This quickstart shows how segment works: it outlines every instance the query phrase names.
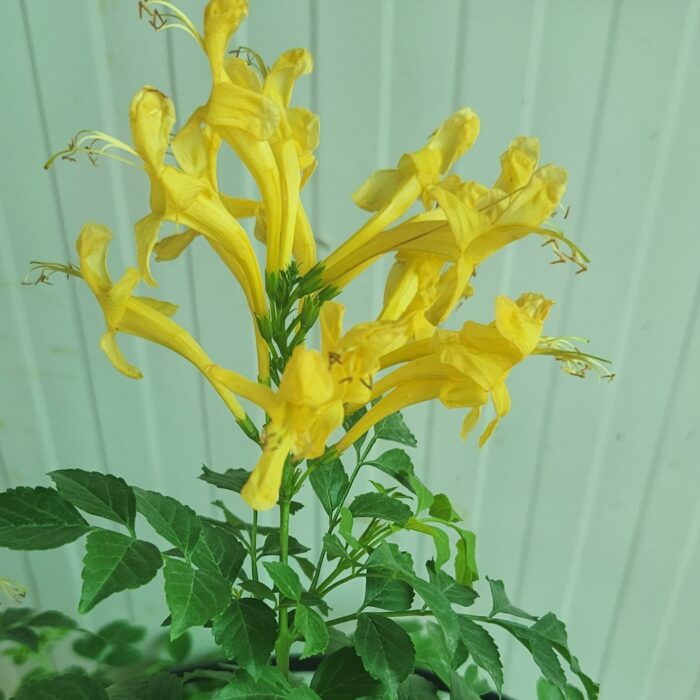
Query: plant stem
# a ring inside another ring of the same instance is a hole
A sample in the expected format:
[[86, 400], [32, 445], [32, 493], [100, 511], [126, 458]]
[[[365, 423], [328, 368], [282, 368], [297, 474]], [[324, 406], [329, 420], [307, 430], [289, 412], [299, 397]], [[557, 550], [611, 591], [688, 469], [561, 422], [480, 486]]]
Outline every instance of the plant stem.
[[250, 538], [251, 573], [252, 578], [254, 581], [258, 581], [257, 550], [257, 538], [258, 516], [258, 511], [253, 509], [253, 517]]
[[[289, 524], [291, 495], [290, 490], [290, 482], [294, 469], [288, 461], [285, 465], [282, 487], [280, 491], [280, 550], [279, 561], [284, 564], [288, 564]], [[279, 611], [278, 638], [276, 644], [276, 661], [278, 667], [286, 677], [289, 671], [289, 652], [291, 644], [288, 623], [288, 608], [282, 605], [282, 593], [280, 592], [278, 601]]]
[[[422, 610], [409, 610], [407, 611], [398, 611], [394, 612], [388, 611], [383, 611], [382, 615], [386, 617], [404, 617], [427, 616], [431, 616], [434, 614], [430, 611]], [[358, 610], [358, 612], [326, 621], [326, 625], [335, 625], [350, 621], [357, 619], [362, 612]]]

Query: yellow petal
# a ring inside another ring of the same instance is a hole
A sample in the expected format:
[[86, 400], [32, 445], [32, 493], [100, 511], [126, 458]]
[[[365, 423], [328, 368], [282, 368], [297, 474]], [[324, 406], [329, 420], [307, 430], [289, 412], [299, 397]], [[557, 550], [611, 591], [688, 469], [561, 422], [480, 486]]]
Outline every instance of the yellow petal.
[[287, 433], [279, 431], [271, 425], [268, 429], [267, 440], [262, 454], [255, 468], [241, 491], [241, 497], [254, 509], [260, 511], [274, 507], [278, 499], [285, 462], [290, 450], [292, 442], [291, 436]]
[[496, 327], [501, 336], [517, 347], [523, 357], [533, 352], [539, 342], [542, 332], [543, 323], [553, 303], [540, 295], [528, 295], [519, 303], [515, 302], [504, 296], [499, 296], [496, 301]]
[[76, 249], [79, 257], [81, 272], [86, 282], [97, 296], [108, 293], [112, 287], [112, 282], [106, 264], [106, 257], [112, 234], [109, 228], [101, 224], [85, 223], [76, 241]]
[[387, 204], [401, 185], [407, 176], [395, 168], [375, 171], [352, 195], [353, 202], [358, 206], [367, 211], [377, 211]]
[[280, 109], [274, 101], [261, 94], [229, 82], [220, 82], [213, 86], [207, 109], [207, 122], [217, 128], [224, 127], [243, 130], [259, 140], [268, 140], [276, 130], [279, 124], [281, 116]]
[[343, 320], [345, 309], [342, 303], [330, 301], [323, 304], [320, 310], [319, 316], [321, 335], [321, 346], [325, 353], [331, 352], [336, 350], [342, 334]]
[[133, 299], [146, 305], [163, 315], [169, 318], [175, 315], [179, 307], [178, 305], [165, 301], [148, 297], [138, 296], [132, 296]]
[[293, 250], [293, 254], [295, 259], [299, 265], [300, 272], [304, 274], [310, 270], [316, 263], [316, 242], [305, 210], [300, 199], [297, 209], [297, 221], [294, 235]]
[[501, 418], [505, 416], [510, 411], [511, 405], [510, 397], [505, 383], [500, 383], [492, 390], [491, 395], [492, 401], [496, 412], [496, 416], [488, 425], [486, 429], [479, 439], [479, 447], [482, 447], [490, 437], [498, 424]]
[[262, 92], [262, 84], [259, 76], [255, 69], [244, 60], [234, 55], [226, 58], [224, 65], [225, 71], [228, 77], [235, 85], [260, 93]]
[[332, 399], [335, 389], [328, 367], [327, 361], [320, 352], [299, 345], [293, 352], [291, 357], [286, 366], [279, 388], [278, 395], [281, 400], [299, 405], [318, 406], [328, 402]]
[[152, 86], [146, 86], [137, 92], [130, 104], [130, 120], [133, 141], [137, 151], [147, 165], [154, 169], [161, 167], [170, 138], [170, 134], [175, 122], [175, 111], [172, 101], [164, 94]]
[[220, 79], [223, 68], [224, 55], [231, 37], [248, 13], [248, 0], [209, 0], [204, 11], [204, 46], [211, 65], [212, 73], [215, 82]]
[[298, 145], [301, 154], [314, 151], [318, 147], [320, 140], [320, 123], [319, 116], [304, 108], [291, 108], [287, 110], [287, 118], [294, 139]]
[[134, 226], [136, 239], [137, 257], [140, 272], [145, 282], [151, 286], [158, 286], [151, 273], [150, 262], [150, 258], [156, 244], [158, 233], [163, 222], [162, 216], [152, 213], [139, 220]]
[[476, 406], [470, 410], [463, 422], [460, 435], [463, 440], [466, 440], [469, 434], [475, 427], [479, 420], [481, 412], [481, 406]]
[[126, 361], [116, 341], [116, 331], [107, 330], [100, 339], [100, 346], [101, 348], [115, 368], [129, 378], [138, 379], [142, 378], [142, 373], [135, 367]]
[[501, 155], [501, 172], [493, 188], [508, 192], [512, 192], [525, 186], [531, 177], [537, 166], [540, 152], [540, 145], [537, 138], [520, 136], [513, 140], [506, 151]]
[[295, 81], [303, 75], [310, 73], [313, 69], [313, 60], [310, 52], [304, 48], [285, 51], [277, 60], [270, 69], [264, 81], [264, 92], [282, 108], [285, 109], [289, 106]]
[[260, 205], [259, 201], [242, 198], [231, 197], [224, 195], [220, 195], [221, 201], [231, 215], [238, 219], [243, 218], [253, 217], [259, 214]]
[[185, 232], [169, 236], [161, 240], [156, 243], [153, 250], [157, 262], [170, 261], [178, 258], [181, 254], [199, 234], [195, 231], [190, 229]]

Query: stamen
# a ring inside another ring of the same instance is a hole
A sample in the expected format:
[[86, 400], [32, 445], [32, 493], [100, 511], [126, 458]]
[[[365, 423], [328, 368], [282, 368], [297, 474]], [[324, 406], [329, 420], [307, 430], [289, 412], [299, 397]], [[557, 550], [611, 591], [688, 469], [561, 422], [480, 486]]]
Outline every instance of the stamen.
[[[80, 269], [71, 263], [65, 263], [67, 264], [49, 262], [35, 261], [30, 261], [31, 266], [21, 284], [28, 286], [30, 285], [35, 286], [39, 284], [51, 284], [50, 277], [57, 273], [64, 273], [68, 279], [72, 276], [79, 277], [83, 277]], [[38, 272], [38, 277], [32, 281], [31, 276]]]
[[243, 56], [248, 66], [256, 68], [264, 81], [269, 71], [269, 70], [260, 54], [259, 54], [250, 47], [240, 46], [230, 52], [230, 53], [238, 58]]
[[[184, 31], [194, 39], [199, 44], [201, 48], [204, 48], [204, 42], [202, 37], [193, 23], [185, 13], [172, 3], [165, 0], [139, 0], [138, 5], [139, 17], [142, 18], [145, 14], [150, 17], [149, 25], [156, 31], [176, 28]], [[151, 9], [152, 6], [159, 6], [169, 11], [162, 12], [156, 8]], [[174, 22], [169, 20], [177, 20]]]
[[610, 372], [605, 365], [612, 364], [610, 360], [581, 351], [572, 341], [583, 342], [590, 342], [586, 339], [568, 336], [570, 337], [542, 337], [538, 346], [532, 354], [548, 355], [553, 357], [562, 364], [562, 370], [571, 375], [583, 378], [590, 371], [594, 371], [600, 379], [612, 380], [616, 374]]
[[[70, 140], [67, 147], [53, 154], [44, 165], [44, 169], [49, 169], [57, 158], [70, 161], [76, 162], [75, 154], [85, 153], [92, 164], [96, 165], [99, 157], [103, 156], [134, 167], [142, 168], [141, 160], [138, 153], [129, 145], [105, 133], [92, 130], [81, 130]], [[114, 148], [138, 159], [137, 162], [111, 152]]]

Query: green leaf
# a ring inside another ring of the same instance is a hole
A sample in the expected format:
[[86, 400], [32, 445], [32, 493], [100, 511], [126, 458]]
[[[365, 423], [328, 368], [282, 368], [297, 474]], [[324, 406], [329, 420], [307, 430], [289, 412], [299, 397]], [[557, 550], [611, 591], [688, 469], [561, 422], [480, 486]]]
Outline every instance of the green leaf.
[[310, 475], [309, 480], [314, 491], [325, 511], [330, 516], [340, 503], [348, 487], [348, 477], [339, 458], [327, 463], [316, 462], [316, 465]]
[[381, 688], [381, 684], [369, 675], [365, 669], [360, 658], [352, 647], [344, 647], [325, 658], [318, 667], [311, 681], [311, 688], [317, 692], [324, 700], [351, 700], [368, 696], [374, 696]]
[[579, 689], [567, 683], [565, 697], [560, 690], [555, 686], [547, 682], [544, 678], [539, 678], [537, 685], [537, 700], [584, 700], [584, 696]]
[[182, 663], [188, 656], [192, 647], [192, 638], [188, 631], [173, 641], [167, 638], [166, 643], [167, 652], [173, 660], [178, 663]]
[[329, 614], [330, 608], [324, 599], [316, 594], [304, 591], [301, 596], [301, 603], [309, 607], [316, 607], [326, 616]]
[[450, 523], [458, 522], [462, 519], [452, 506], [447, 495], [439, 493], [434, 495], [429, 511], [430, 516], [437, 518], [445, 522]]
[[38, 651], [40, 642], [40, 638], [37, 632], [26, 626], [16, 626], [0, 631], [0, 640], [5, 641], [10, 641], [18, 643], [30, 649], [34, 652]]
[[428, 572], [430, 581], [439, 588], [453, 605], [459, 605], [465, 607], [470, 607], [475, 601], [478, 596], [475, 590], [459, 583], [447, 573], [441, 570], [437, 569], [432, 561], [428, 561], [426, 565]]
[[85, 675], [74, 673], [67, 673], [61, 675], [38, 679], [23, 685], [19, 692], [14, 696], [13, 700], [109, 700], [108, 695], [99, 682]]
[[413, 576], [405, 580], [412, 586], [415, 591], [424, 601], [433, 613], [437, 621], [441, 625], [447, 645], [449, 650], [454, 650], [460, 638], [460, 631], [457, 616], [452, 610], [449, 601], [441, 590], [432, 584], [417, 577]]
[[450, 700], [480, 700], [480, 696], [458, 672], [453, 671], [450, 676]]
[[220, 576], [231, 583], [235, 583], [246, 556], [246, 552], [243, 546], [230, 532], [207, 521], [203, 521], [199, 538], [192, 552], [192, 563], [200, 568]]
[[37, 614], [29, 619], [27, 624], [33, 628], [42, 627], [57, 629], [61, 629], [72, 630], [78, 627], [77, 623], [70, 617], [58, 611], [49, 610]]
[[90, 526], [73, 506], [53, 489], [42, 487], [31, 488], [19, 487], [0, 493], [0, 547], [19, 550], [41, 550], [55, 548], [74, 541], [90, 531]]
[[[237, 672], [229, 685], [222, 689], [214, 696], [213, 700], [274, 700], [293, 697], [293, 690], [278, 668], [268, 666], [260, 669], [258, 675], [252, 676], [244, 671]], [[305, 695], [297, 696], [302, 699]]]
[[410, 674], [402, 683], [399, 687], [397, 696], [398, 700], [440, 700], [435, 691], [434, 685], [420, 675]]
[[289, 565], [282, 562], [264, 562], [264, 566], [270, 576], [277, 587], [283, 595], [295, 601], [299, 601], [302, 593], [302, 586], [298, 575]]
[[198, 478], [217, 487], [239, 493], [250, 476], [250, 471], [241, 468], [235, 469], [228, 469], [223, 473], [215, 472], [202, 464], [202, 473]]
[[[343, 423], [343, 427], [347, 432], [354, 426], [367, 411], [366, 407], [362, 407], [345, 417]], [[357, 439], [354, 444], [355, 449], [358, 454], [360, 453], [360, 449], [365, 441], [368, 433], [365, 433]]]
[[338, 532], [348, 545], [354, 548], [359, 548], [359, 541], [352, 535], [353, 518], [352, 514], [348, 508], [342, 507], [339, 512], [340, 518], [338, 528]]
[[121, 524], [133, 533], [136, 511], [135, 495], [131, 487], [121, 478], [108, 474], [77, 469], [66, 469], [50, 472], [49, 474], [60, 494], [77, 508], [89, 513]]
[[97, 631], [97, 635], [113, 645], [124, 645], [133, 644], [143, 640], [146, 634], [146, 628], [141, 626], [136, 626], [131, 624], [125, 620], [117, 620], [103, 626]]
[[278, 602], [276, 596], [273, 590], [266, 585], [259, 581], [255, 581], [251, 579], [239, 582], [239, 586], [244, 590], [252, 594], [257, 598], [265, 598], [270, 600], [274, 603]]
[[404, 581], [379, 575], [369, 570], [367, 574], [363, 607], [373, 607], [390, 611], [401, 611], [410, 609], [414, 599], [414, 593], [412, 587]]
[[137, 509], [148, 521], [155, 531], [170, 543], [181, 550], [187, 557], [191, 554], [197, 543], [201, 529], [201, 523], [195, 512], [190, 508], [174, 499], [156, 492], [135, 488]]
[[432, 622], [425, 624], [417, 620], [408, 621], [403, 619], [402, 624], [410, 634], [416, 653], [416, 667], [433, 671], [440, 679], [444, 683], [449, 686], [450, 675], [453, 667], [451, 653], [447, 648], [442, 631], [438, 625]]
[[400, 551], [397, 545], [393, 543], [383, 542], [374, 549], [366, 559], [366, 566], [373, 568], [379, 567], [400, 575], [414, 576], [413, 562], [411, 556], [406, 552]]
[[416, 514], [419, 514], [425, 510], [430, 508], [434, 500], [434, 496], [418, 477], [411, 475], [408, 478], [409, 489], [416, 495]]
[[162, 565], [162, 558], [158, 549], [151, 543], [131, 538], [122, 534], [105, 530], [95, 530], [88, 535], [86, 543], [86, 551], [83, 561], [82, 579], [83, 583], [78, 611], [83, 615], [90, 610], [99, 602], [116, 592], [140, 587], [152, 580]]
[[395, 696], [399, 685], [414, 670], [415, 651], [409, 635], [393, 620], [377, 613], [362, 613], [358, 618], [355, 636], [355, 646], [365, 668], [372, 677], [380, 681], [385, 688]]
[[374, 460], [368, 463], [400, 481], [401, 485], [406, 485], [406, 477], [414, 473], [414, 467], [410, 457], [405, 451], [400, 448], [393, 448], [381, 454]]
[[101, 662], [113, 667], [121, 667], [130, 666], [135, 664], [142, 660], [143, 656], [142, 652], [137, 647], [130, 645], [119, 645], [111, 648], [109, 652], [102, 658]]
[[[280, 552], [280, 540], [279, 529], [268, 534], [263, 545], [262, 556], [279, 556]], [[288, 541], [288, 554], [294, 556], [308, 552], [311, 549], [302, 544], [293, 536], [289, 536]]]
[[474, 533], [460, 528], [455, 528], [459, 535], [456, 546], [457, 552], [455, 559], [455, 577], [458, 582], [467, 586], [471, 586], [474, 581], [478, 580], [479, 576], [476, 561], [476, 537]]
[[448, 535], [441, 529], [425, 523], [411, 516], [405, 525], [407, 529], [423, 533], [433, 538], [436, 554], [435, 566], [439, 569], [450, 560], [450, 545]]
[[235, 660], [240, 666], [257, 675], [262, 668], [266, 666], [277, 637], [277, 623], [274, 611], [260, 600], [249, 598], [232, 600], [230, 604], [213, 622], [213, 632], [215, 640], [223, 649], [227, 657]]
[[340, 539], [335, 535], [331, 533], [326, 533], [323, 537], [323, 542], [329, 560], [340, 558], [346, 559], [348, 558], [348, 554]]
[[175, 639], [185, 632], [189, 627], [202, 625], [217, 616], [226, 606], [230, 599], [230, 584], [221, 577], [204, 570], [195, 570], [188, 564], [177, 559], [167, 558], [164, 570], [166, 599], [171, 615], [170, 639]]
[[411, 510], [407, 505], [394, 498], [378, 493], [366, 493], [357, 496], [348, 508], [355, 518], [360, 517], [365, 517], [378, 518], [404, 525], [412, 515]]
[[470, 654], [474, 663], [488, 673], [500, 694], [503, 683], [503, 669], [498, 648], [490, 634], [483, 628], [464, 616], [459, 616], [459, 625], [462, 640]]
[[379, 421], [374, 428], [375, 432], [375, 436], [379, 439], [396, 442], [411, 447], [417, 446], [417, 440], [406, 424], [400, 412], [396, 412]]
[[486, 577], [490, 587], [492, 599], [492, 609], [488, 617], [493, 617], [500, 613], [512, 615], [518, 617], [536, 621], [538, 618], [513, 605], [508, 598], [505, 592], [503, 581]]
[[301, 657], [303, 659], [321, 654], [325, 651], [329, 643], [329, 636], [328, 629], [324, 621], [319, 614], [310, 608], [304, 605], [300, 605], [296, 608], [294, 620], [294, 626], [303, 637], [305, 642]]
[[110, 700], [181, 700], [185, 697], [181, 678], [172, 674], [162, 672], [151, 676], [143, 677], [122, 679], [115, 685], [109, 687], [109, 694]]
[[309, 560], [303, 557], [297, 555], [293, 555], [294, 560], [295, 560], [306, 577], [311, 581], [313, 579], [315, 572], [315, 565]]
[[94, 660], [97, 659], [108, 646], [108, 641], [94, 634], [88, 632], [74, 641], [72, 645], [73, 651], [81, 657]]

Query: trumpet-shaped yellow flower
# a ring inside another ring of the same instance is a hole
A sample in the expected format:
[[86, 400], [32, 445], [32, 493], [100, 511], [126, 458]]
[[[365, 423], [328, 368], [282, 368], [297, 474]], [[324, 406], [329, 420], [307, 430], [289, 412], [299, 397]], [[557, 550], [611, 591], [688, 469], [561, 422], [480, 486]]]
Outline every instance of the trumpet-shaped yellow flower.
[[382, 397], [351, 429], [337, 445], [338, 451], [343, 451], [374, 424], [386, 416], [411, 404], [438, 398], [448, 408], [463, 407], [472, 408], [463, 423], [462, 434], [464, 438], [475, 426], [490, 395], [496, 414], [495, 419], [490, 422], [479, 441], [481, 447], [489, 438], [499, 421], [510, 410], [510, 399], [504, 382], [513, 367], [535, 351], [541, 337], [543, 323], [553, 303], [538, 294], [525, 294], [515, 302], [505, 297], [497, 297], [495, 308], [495, 321], [488, 325], [469, 322], [458, 332], [438, 331], [434, 338], [407, 345], [385, 356], [382, 361], [382, 366], [403, 363], [400, 367], [381, 378], [373, 387], [372, 398]]
[[241, 492], [247, 503], [257, 510], [271, 509], [277, 502], [285, 463], [290, 453], [295, 460], [319, 457], [324, 453], [327, 440], [334, 430], [341, 425], [343, 418], [343, 407], [337, 384], [324, 356], [317, 351], [299, 345], [294, 351], [286, 367], [277, 393], [264, 385], [242, 386], [238, 375], [216, 366], [210, 368], [209, 373], [212, 377], [262, 407], [270, 418], [264, 433], [263, 452], [256, 466]]
[[[212, 68], [213, 87], [206, 110], [206, 119], [236, 152], [252, 174], [260, 191], [266, 220], [267, 270], [272, 271], [287, 268], [293, 252], [303, 271], [315, 264], [315, 243], [299, 199], [300, 189], [315, 168], [316, 162], [312, 152], [318, 145], [318, 118], [308, 110], [290, 107], [294, 83], [301, 76], [310, 72], [314, 64], [307, 49], [296, 49], [284, 52], [269, 70], [265, 69], [262, 79], [247, 63], [236, 56], [224, 60], [223, 55], [228, 41], [240, 22], [245, 3], [220, 0], [211, 0], [205, 11], [204, 45]], [[215, 11], [218, 21], [206, 21]]]
[[372, 396], [372, 386], [373, 376], [381, 367], [381, 356], [402, 346], [409, 339], [409, 332], [406, 324], [378, 321], [359, 324], [342, 334], [343, 305], [335, 302], [328, 302], [321, 308], [320, 317], [323, 350], [328, 359], [328, 363], [333, 377], [340, 390], [344, 403], [352, 405], [363, 405], [369, 402]]
[[[103, 311], [107, 328], [100, 341], [100, 346], [117, 370], [131, 378], [139, 379], [143, 376], [138, 369], [126, 361], [117, 343], [116, 334], [122, 332], [137, 336], [166, 347], [184, 357], [205, 375], [224, 401], [235, 418], [250, 435], [251, 423], [234, 394], [220, 382], [205, 371], [213, 362], [192, 336], [170, 318], [178, 308], [174, 304], [145, 297], [134, 296], [133, 292], [141, 279], [137, 269], [128, 268], [119, 281], [113, 283], [107, 267], [106, 259], [112, 234], [106, 226], [90, 223], [84, 226], [77, 239], [76, 246], [80, 262], [80, 274], [95, 295]], [[254, 384], [241, 378], [241, 382], [249, 385]]]
[[462, 109], [450, 116], [430, 138], [425, 146], [418, 151], [406, 154], [401, 158], [396, 169], [376, 171], [354, 194], [353, 199], [359, 207], [375, 213], [364, 225], [324, 261], [325, 278], [336, 285], [350, 267], [345, 260], [362, 249], [376, 236], [408, 211], [415, 201], [433, 187], [452, 166], [473, 144], [479, 133], [479, 121], [475, 113], [468, 109]]
[[[235, 276], [242, 288], [253, 315], [265, 315], [266, 305], [260, 270], [251, 244], [245, 231], [231, 213], [217, 191], [216, 172], [216, 155], [221, 139], [202, 122], [202, 109], [195, 112], [172, 142], [172, 149], [180, 168], [165, 164], [164, 159], [176, 113], [171, 100], [154, 88], [147, 86], [137, 92], [131, 103], [130, 118], [134, 145], [143, 162], [151, 183], [151, 213], [135, 224], [139, 268], [145, 281], [155, 286], [150, 267], [150, 257], [156, 245], [159, 229], [166, 220], [191, 229], [171, 243], [169, 253], [171, 257], [190, 242], [196, 232], [204, 236], [214, 250]], [[267, 351], [254, 323], [258, 354], [259, 371], [262, 377], [267, 377], [269, 361]]]

